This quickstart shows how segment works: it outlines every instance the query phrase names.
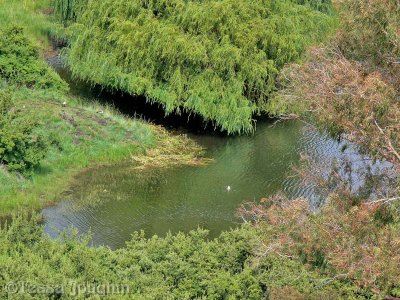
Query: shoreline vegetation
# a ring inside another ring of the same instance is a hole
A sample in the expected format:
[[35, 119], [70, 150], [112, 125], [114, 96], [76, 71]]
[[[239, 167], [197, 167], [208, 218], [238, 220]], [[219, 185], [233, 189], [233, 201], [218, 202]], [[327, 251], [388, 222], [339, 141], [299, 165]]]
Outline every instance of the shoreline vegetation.
[[[143, 93], [157, 101], [164, 98], [167, 112], [176, 109], [192, 78], [185, 67], [190, 66], [215, 84], [195, 86], [202, 92], [229, 91], [222, 107], [236, 116], [231, 119], [212, 105], [201, 107], [186, 105], [229, 132], [251, 131], [251, 113], [265, 111], [281, 116], [296, 115], [310, 119], [337, 138], [349, 137], [375, 159], [386, 159], [392, 162], [395, 173], [374, 175], [366, 170], [366, 183], [356, 191], [351, 189], [351, 168], [344, 163], [344, 174], [335, 169], [326, 177], [319, 177], [315, 170], [299, 170], [307, 179], [315, 181], [327, 194], [325, 204], [317, 214], [309, 210], [307, 199], [287, 199], [283, 194], [244, 205], [237, 212], [247, 223], [212, 240], [207, 239], [207, 231], [199, 229], [188, 233], [145, 239], [143, 233], [135, 233], [125, 247], [115, 250], [105, 247], [90, 247], [90, 236], [63, 233], [56, 241], [44, 235], [39, 215], [16, 214], [10, 223], [2, 224], [0, 233], [0, 298], [76, 299], [68, 290], [69, 284], [122, 284], [128, 287], [128, 294], [94, 294], [86, 289], [78, 298], [139, 299], [400, 299], [400, 247], [399, 154], [400, 6], [397, 0], [330, 0], [218, 1], [189, 1], [55, 0], [55, 15], [50, 0], [0, 0], [0, 56], [0, 214], [23, 208], [38, 208], [60, 193], [76, 171], [94, 164], [114, 162], [132, 156], [143, 166], [181, 161], [191, 164], [208, 163], [197, 159], [201, 150], [184, 137], [171, 136], [159, 127], [123, 117], [111, 108], [83, 102], [68, 96], [68, 87], [42, 59], [48, 34], [71, 38], [71, 48], [66, 53], [75, 75], [96, 83]], [[125, 76], [137, 63], [126, 50], [145, 49], [152, 36], [154, 54], [163, 44], [163, 27], [175, 41], [179, 51], [156, 56], [139, 55], [150, 73], [139, 73], [129, 80], [122, 76], [106, 77], [104, 70], [109, 69]], [[204, 73], [202, 52], [196, 43], [205, 44], [216, 50], [208, 65], [212, 71]], [[124, 66], [104, 59], [112, 45], [121, 44], [114, 58], [124, 60]], [[31, 288], [15, 295], [6, 289], [11, 281]], [[148, 33], [133, 46], [124, 38], [132, 32]], [[236, 36], [242, 30], [256, 35], [259, 29], [264, 34], [249, 41]], [[96, 74], [91, 53], [100, 54], [103, 69]], [[243, 54], [261, 63], [262, 71], [251, 64], [242, 64]], [[315, 45], [327, 33], [338, 25], [338, 31], [321, 45]], [[229, 31], [235, 16], [240, 16], [239, 30]], [[206, 11], [218, 3], [222, 5], [216, 16]], [[193, 60], [173, 55], [181, 53], [198, 54]], [[203, 26], [215, 33], [210, 39], [203, 35]], [[283, 24], [283, 32], [262, 31]], [[235, 46], [238, 41], [249, 46], [248, 52]], [[90, 40], [95, 44], [93, 50], [83, 43]], [[225, 16], [222, 28], [214, 22]], [[55, 16], [61, 16], [65, 24], [56, 23]], [[224, 47], [214, 47], [216, 36]], [[180, 65], [178, 76], [169, 72]], [[292, 24], [288, 21], [293, 15], [298, 24]], [[162, 61], [170, 68], [159, 70]], [[127, 89], [132, 82], [140, 89]], [[260, 49], [272, 56], [268, 61]], [[340, 18], [340, 24], [336, 24], [331, 18]], [[318, 36], [309, 37], [313, 29]], [[222, 32], [229, 36], [219, 40]], [[252, 104], [246, 96], [256, 99]]]
[[[151, 161], [165, 162], [160, 165], [167, 165], [167, 160], [185, 164], [200, 164], [206, 162], [202, 157], [202, 149], [184, 136], [172, 135], [162, 128], [143, 121], [126, 117], [111, 107], [93, 103], [85, 103], [68, 95], [68, 86], [45, 62], [43, 57], [48, 51], [50, 45], [44, 42], [47, 36], [55, 33], [50, 30], [53, 23], [47, 20], [50, 17], [45, 14], [51, 12], [49, 1], [16, 1], [12, 3], [0, 1], [1, 13], [7, 16], [2, 21], [0, 48], [0, 76], [0, 97], [0, 107], [7, 106], [8, 111], [4, 116], [4, 122], [10, 123], [11, 127], [2, 129], [0, 143], [0, 152], [4, 157], [0, 172], [0, 216], [4, 217], [14, 212], [37, 210], [55, 202], [74, 176], [85, 168], [112, 163], [123, 160], [131, 160], [146, 165]], [[27, 26], [31, 20], [36, 26]], [[20, 128], [14, 124], [26, 124]]]
[[300, 59], [308, 46], [322, 41], [334, 31], [337, 22], [328, 1], [313, 0], [245, 1], [222, 0], [190, 1], [177, 0], [165, 1], [138, 1], [108, 0], [99, 2], [82, 0], [56, 0], [55, 13], [67, 27], [67, 34], [70, 44], [65, 53], [66, 61], [74, 76], [88, 82], [135, 95], [144, 95], [148, 102], [161, 104], [166, 114], [183, 112], [200, 115], [206, 122], [211, 121], [215, 128], [229, 134], [253, 133], [255, 122], [252, 116], [269, 113], [266, 107], [268, 99], [275, 88], [276, 77], [283, 65]]

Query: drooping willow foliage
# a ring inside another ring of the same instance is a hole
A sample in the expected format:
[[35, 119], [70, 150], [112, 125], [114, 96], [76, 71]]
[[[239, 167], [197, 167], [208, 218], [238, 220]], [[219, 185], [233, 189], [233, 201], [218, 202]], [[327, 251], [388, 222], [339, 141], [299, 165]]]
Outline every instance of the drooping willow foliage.
[[[73, 17], [76, 21], [72, 28], [71, 47], [67, 52], [68, 61], [74, 74], [91, 82], [133, 94], [145, 95], [149, 101], [160, 103], [167, 113], [185, 111], [201, 115], [204, 119], [213, 121], [216, 126], [230, 133], [249, 132], [253, 130], [253, 115], [262, 111], [270, 93], [274, 90], [276, 74], [283, 65], [300, 57], [306, 46], [321, 40], [334, 25], [333, 17], [319, 10], [325, 11], [329, 4], [321, 0], [307, 1], [299, 0], [136, 0], [58, 0], [59, 3], [79, 3], [81, 11]], [[71, 18], [71, 13], [67, 10], [64, 17]]]
[[66, 24], [71, 21], [76, 21], [77, 16], [82, 12], [84, 8], [88, 1], [86, 0], [53, 0], [54, 2], [54, 7], [58, 17], [62, 22]]
[[332, 1], [330, 0], [291, 0], [292, 2], [303, 5], [307, 5], [322, 12], [328, 13], [332, 11]]

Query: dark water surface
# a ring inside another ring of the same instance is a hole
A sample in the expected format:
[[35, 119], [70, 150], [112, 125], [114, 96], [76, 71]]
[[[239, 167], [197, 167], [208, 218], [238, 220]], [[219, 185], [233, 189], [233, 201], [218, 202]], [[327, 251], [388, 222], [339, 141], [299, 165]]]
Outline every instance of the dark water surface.
[[[311, 206], [318, 206], [319, 199], [312, 187], [300, 183], [297, 179], [288, 177], [291, 171], [292, 166], [298, 164], [301, 154], [306, 154], [319, 161], [331, 162], [335, 159], [349, 158], [356, 164], [361, 157], [351, 146], [342, 152], [343, 144], [333, 141], [309, 126], [295, 121], [273, 124], [267, 121], [258, 122], [256, 133], [252, 136], [226, 137], [206, 133], [191, 135], [196, 141], [207, 149], [207, 156], [215, 160], [207, 166], [196, 167], [186, 166], [163, 169], [150, 169], [138, 172], [133, 163], [122, 163], [114, 166], [97, 168], [84, 172], [76, 178], [74, 183], [56, 206], [43, 209], [46, 231], [54, 237], [61, 231], [74, 226], [83, 234], [91, 230], [94, 245], [107, 245], [113, 248], [122, 247], [134, 231], [144, 230], [148, 237], [155, 234], [163, 236], [168, 232], [189, 231], [199, 226], [210, 230], [210, 237], [215, 237], [222, 231], [237, 226], [240, 222], [235, 213], [241, 203], [255, 200], [272, 195], [279, 191], [284, 191], [291, 197], [304, 196], [310, 199]], [[72, 85], [73, 92], [89, 99], [87, 88], [80, 85]], [[67, 74], [59, 67], [60, 74], [71, 82]]]

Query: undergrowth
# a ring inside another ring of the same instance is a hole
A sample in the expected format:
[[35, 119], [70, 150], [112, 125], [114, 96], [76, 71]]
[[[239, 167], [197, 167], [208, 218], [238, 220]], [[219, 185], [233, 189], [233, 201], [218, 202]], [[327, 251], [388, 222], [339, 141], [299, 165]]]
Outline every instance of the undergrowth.
[[[207, 231], [199, 229], [186, 234], [168, 235], [164, 238], [155, 236], [149, 239], [144, 238], [144, 233], [135, 233], [125, 247], [117, 250], [101, 247], [94, 248], [88, 246], [88, 237], [80, 238], [75, 234], [70, 237], [63, 235], [56, 241], [44, 236], [35, 216], [29, 221], [23, 217], [15, 217], [13, 223], [0, 231], [0, 268], [2, 272], [0, 279], [0, 285], [5, 286], [10, 282], [23, 283], [31, 288], [29, 293], [23, 295], [38, 299], [72, 299], [88, 297], [103, 297], [107, 299], [279, 299], [295, 296], [289, 299], [320, 299], [324, 297], [331, 299], [343, 298], [364, 299], [356, 295], [357, 288], [348, 283], [321, 275], [305, 268], [300, 263], [276, 256], [267, 257], [260, 259], [256, 254], [259, 233], [249, 226], [223, 233], [215, 240], [207, 240]], [[78, 296], [76, 287], [88, 285], [96, 286], [111, 285], [123, 286], [125, 293], [111, 294], [81, 289]], [[0, 296], [5, 297], [10, 295], [1, 289]], [[44, 293], [37, 287], [48, 286]]]

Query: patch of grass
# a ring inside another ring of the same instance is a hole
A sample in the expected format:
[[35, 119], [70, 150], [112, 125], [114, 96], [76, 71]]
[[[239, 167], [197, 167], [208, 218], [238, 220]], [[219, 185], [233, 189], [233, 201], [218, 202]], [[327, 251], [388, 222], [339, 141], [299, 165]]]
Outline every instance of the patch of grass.
[[[80, 170], [94, 164], [108, 164], [141, 153], [147, 148], [155, 145], [158, 139], [155, 127], [138, 120], [127, 119], [115, 112], [112, 108], [93, 104], [89, 106], [83, 104], [78, 100], [61, 95], [55, 91], [21, 89], [14, 91], [14, 100], [16, 107], [39, 124], [34, 130], [40, 135], [52, 140], [53, 144], [46, 157], [35, 171], [31, 178], [24, 178], [17, 174], [8, 172], [4, 167], [0, 169], [0, 214], [6, 214], [13, 210], [30, 209], [36, 209], [55, 200], [58, 195], [67, 187], [70, 178]], [[167, 138], [166, 133], [162, 137]]]
[[52, 13], [51, 6], [51, 0], [0, 0], [0, 28], [3, 28], [11, 24], [21, 26], [25, 28], [31, 40], [44, 49], [48, 46], [48, 40], [47, 38], [48, 34], [57, 32], [61, 29], [61, 25], [57, 25], [56, 23], [52, 22], [48, 15]]

